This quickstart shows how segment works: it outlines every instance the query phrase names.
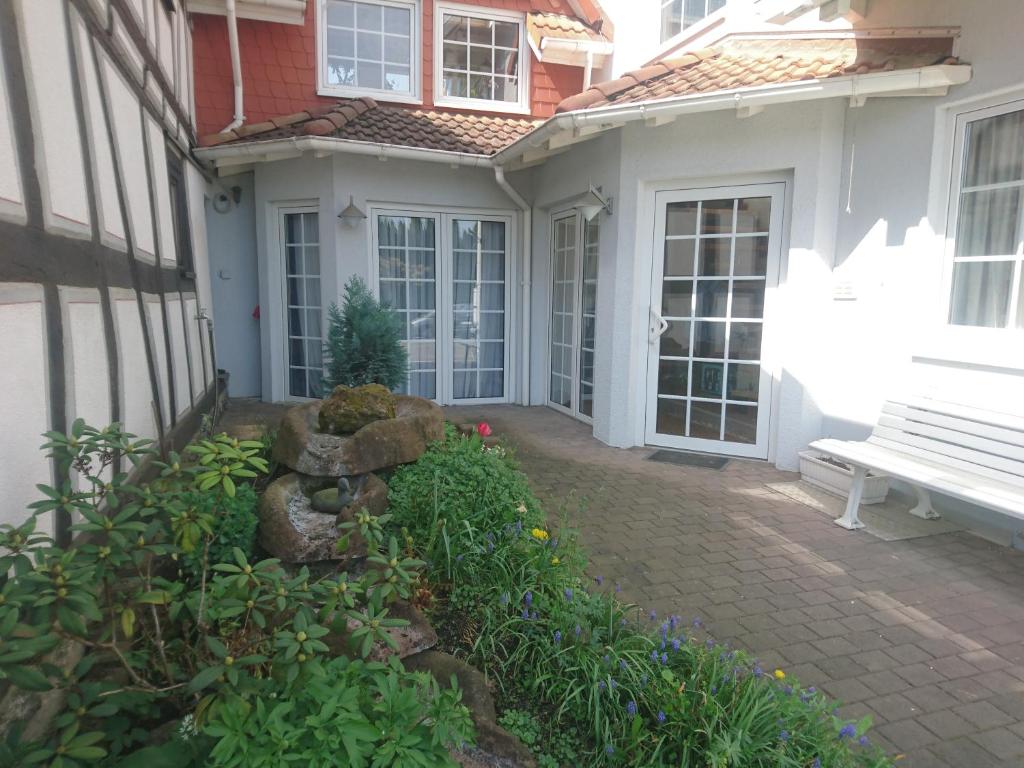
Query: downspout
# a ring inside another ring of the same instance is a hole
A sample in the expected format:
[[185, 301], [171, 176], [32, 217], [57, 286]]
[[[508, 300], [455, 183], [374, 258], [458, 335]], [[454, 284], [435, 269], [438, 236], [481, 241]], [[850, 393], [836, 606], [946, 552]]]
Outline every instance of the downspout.
[[500, 188], [508, 195], [522, 212], [523, 218], [523, 265], [522, 278], [524, 315], [522, 324], [523, 342], [522, 347], [523, 351], [521, 389], [521, 399], [524, 405], [530, 405], [530, 362], [532, 354], [532, 345], [530, 337], [531, 324], [532, 260], [532, 207], [507, 180], [502, 166], [494, 165], [495, 179]]
[[225, 0], [226, 6], [226, 19], [228, 32], [233, 81], [234, 99], [234, 116], [233, 121], [222, 129], [220, 133], [225, 133], [239, 127], [244, 122], [243, 103], [243, 90], [237, 27], [236, 6], [236, 0]]

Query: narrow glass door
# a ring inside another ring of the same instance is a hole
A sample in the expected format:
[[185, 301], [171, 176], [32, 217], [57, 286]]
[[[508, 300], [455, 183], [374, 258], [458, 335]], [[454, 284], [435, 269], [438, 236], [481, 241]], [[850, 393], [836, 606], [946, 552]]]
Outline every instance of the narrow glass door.
[[322, 306], [321, 301], [318, 214], [314, 212], [284, 212], [283, 217], [283, 233], [285, 265], [285, 288], [287, 312], [287, 390], [290, 397], [318, 398], [323, 396], [322, 376], [323, 372], [321, 320]]
[[553, 220], [552, 259], [550, 354], [550, 402], [566, 409], [572, 410], [575, 375], [575, 327], [577, 280], [577, 217], [575, 213]]
[[657, 194], [656, 255], [652, 287], [652, 319], [648, 379], [647, 441], [652, 444], [763, 458], [767, 457], [772, 381], [762, 355], [766, 296], [777, 280], [783, 184]]
[[575, 416], [590, 420], [593, 414], [595, 329], [598, 269], [598, 220], [586, 221], [577, 212], [552, 219], [552, 251], [551, 308], [549, 342], [549, 400], [552, 405], [566, 410]]
[[471, 218], [451, 218], [451, 332], [452, 400], [502, 400], [506, 392], [506, 310], [505, 306], [507, 261], [506, 222]]
[[399, 315], [403, 330], [403, 342], [408, 354], [409, 373], [402, 392], [430, 399], [437, 398], [437, 333], [436, 222], [432, 216], [380, 215], [377, 219], [377, 244], [380, 299]]

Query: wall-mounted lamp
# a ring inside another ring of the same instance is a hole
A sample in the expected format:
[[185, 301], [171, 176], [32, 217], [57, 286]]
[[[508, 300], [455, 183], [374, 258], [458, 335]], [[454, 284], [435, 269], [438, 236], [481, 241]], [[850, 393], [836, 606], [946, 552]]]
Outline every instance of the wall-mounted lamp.
[[594, 185], [589, 185], [588, 192], [581, 196], [573, 206], [584, 218], [587, 221], [592, 221], [602, 210], [610, 215], [612, 211], [610, 198], [605, 198]]
[[368, 217], [354, 202], [354, 197], [350, 194], [350, 202], [340, 213], [338, 217], [346, 227], [351, 228], [355, 227]]

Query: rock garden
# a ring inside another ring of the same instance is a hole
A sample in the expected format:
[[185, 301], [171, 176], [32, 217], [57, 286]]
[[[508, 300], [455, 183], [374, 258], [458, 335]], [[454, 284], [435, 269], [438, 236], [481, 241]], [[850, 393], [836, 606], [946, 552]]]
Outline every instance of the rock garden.
[[[264, 433], [203, 435], [180, 454], [160, 453], [116, 424], [100, 429], [76, 420], [68, 434], [47, 433], [44, 448], [59, 467], [57, 482], [42, 485], [33, 517], [0, 531], [0, 766], [161, 768], [323, 766], [363, 768], [454, 766], [505, 768], [572, 766], [890, 767], [865, 734], [870, 722], [846, 723], [835, 716], [836, 703], [708, 637], [698, 617], [662, 616], [619, 601], [615, 585], [585, 573], [586, 556], [567, 520], [548, 517], [515, 464], [511, 449], [485, 425], [446, 425], [437, 404], [390, 392], [405, 374], [394, 325], [381, 308], [359, 293], [373, 318], [377, 345], [353, 344], [350, 300], [344, 312], [331, 311], [332, 379], [343, 382], [322, 400], [296, 405]], [[48, 536], [50, 517], [59, 514], [74, 520], [75, 541], [61, 547]], [[379, 360], [396, 362], [383, 376]]]

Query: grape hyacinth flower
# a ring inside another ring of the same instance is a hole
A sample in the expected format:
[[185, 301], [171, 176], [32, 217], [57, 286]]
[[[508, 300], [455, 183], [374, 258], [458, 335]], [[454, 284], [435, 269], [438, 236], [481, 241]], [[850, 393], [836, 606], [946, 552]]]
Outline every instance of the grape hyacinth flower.
[[681, 647], [681, 642], [679, 638], [673, 638], [671, 644], [673, 651], [678, 652]]
[[663, 664], [667, 664], [668, 662], [668, 657], [667, 653], [662, 653], [660, 659], [661, 663]]
[[582, 631], [581, 627], [578, 623], [574, 628], [574, 633], [577, 639], [580, 637]]
[[524, 596], [524, 602], [527, 607], [532, 607], [533, 600], [533, 596], [532, 591], [527, 591]]
[[524, 620], [529, 620], [530, 618], [529, 610], [527, 608], [523, 608], [521, 614], [521, 618]]
[[820, 758], [816, 757], [812, 763], [810, 768], [822, 768], [822, 764], [821, 763]]
[[652, 609], [651, 609], [649, 613], [649, 620], [653, 622], [657, 620], [657, 615], [656, 610]]
[[573, 599], [573, 590], [570, 588], [564, 588], [564, 595], [566, 600], [571, 602]]
[[652, 662], [657, 663], [658, 661], [658, 654], [657, 650], [652, 650], [650, 654], [650, 659], [651, 657]]
[[603, 586], [604, 578], [603, 576], [599, 575], [595, 577], [594, 578], [595, 581], [598, 587]]
[[788, 742], [790, 735], [788, 731], [782, 730], [779, 735], [779, 740], [783, 742]]
[[[605, 747], [605, 754], [609, 756], [613, 755], [615, 751], [614, 747], [610, 744]], [[817, 767], [820, 768], [820, 765]]]
[[628, 666], [628, 664], [625, 659], [620, 659], [619, 662], [619, 666], [622, 671], [623, 671], [627, 670]]
[[554, 643], [557, 645], [561, 643], [562, 638], [562, 634], [560, 630], [556, 630], [554, 634]]
[[861, 747], [866, 747], [870, 744], [869, 739], [866, 735], [862, 735], [859, 739], [858, 742]]
[[620, 583], [615, 583], [614, 588], [614, 590], [616, 594], [621, 593], [622, 588]]
[[536, 611], [532, 611], [530, 616], [531, 620], [536, 620], [540, 617], [539, 616], [538, 612], [535, 610]]
[[602, 680], [598, 682], [598, 690], [602, 692], [606, 689], [607, 686], [604, 680]]
[[631, 700], [627, 704], [627, 713], [629, 717], [635, 717], [637, 713], [637, 706], [635, 701]]
[[695, 617], [692, 622], [692, 626], [697, 629], [703, 627], [703, 623], [701, 619], [699, 617]]
[[759, 664], [755, 663], [752, 672], [755, 678], [760, 678], [763, 674], [763, 670]]
[[657, 721], [660, 723], [664, 723], [666, 720], [666, 716], [664, 712], [659, 710], [657, 714]]
[[852, 724], [847, 724], [842, 727], [839, 732], [838, 737], [840, 739], [849, 738], [853, 738], [856, 734], [856, 727]]

